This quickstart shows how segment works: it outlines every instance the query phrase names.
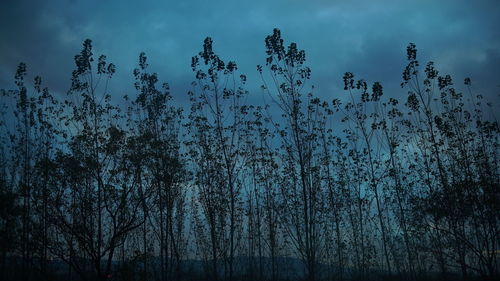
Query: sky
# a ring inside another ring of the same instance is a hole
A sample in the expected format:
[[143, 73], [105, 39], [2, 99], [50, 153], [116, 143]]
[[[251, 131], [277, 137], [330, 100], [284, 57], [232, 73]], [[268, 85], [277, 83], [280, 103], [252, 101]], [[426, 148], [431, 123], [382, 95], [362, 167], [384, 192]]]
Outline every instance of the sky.
[[265, 64], [265, 37], [272, 33], [273, 28], [279, 28], [286, 44], [293, 42], [306, 51], [307, 64], [312, 70], [311, 84], [315, 85], [317, 95], [328, 100], [344, 96], [342, 76], [344, 72], [349, 71], [371, 83], [380, 80], [388, 96], [406, 98], [406, 90], [400, 88], [401, 73], [405, 65], [406, 47], [410, 41], [417, 45], [419, 62], [433, 61], [441, 74], [451, 74], [459, 90], [464, 90], [462, 81], [466, 76], [471, 78], [474, 91], [498, 105], [500, 89], [500, 1], [423, 0], [417, 1], [393, 0], [258, 0], [236, 1], [211, 0], [115, 1], [64, 0], [46, 1], [2, 0], [0, 4], [0, 88], [11, 88], [17, 64], [23, 62], [27, 63], [29, 76], [41, 75], [45, 85], [52, 91], [62, 95], [69, 89], [71, 72], [74, 68], [73, 56], [81, 50], [82, 43], [87, 37], [93, 41], [94, 55], [105, 54], [118, 68], [111, 85], [115, 97], [134, 93], [132, 71], [137, 65], [139, 53], [145, 51], [151, 70], [158, 73], [161, 81], [169, 82], [174, 99], [181, 103], [187, 102], [186, 93], [195, 77], [190, 67], [191, 57], [200, 51], [205, 37], [212, 36], [215, 51], [224, 61], [235, 60], [241, 73], [248, 75], [247, 87], [253, 99], [260, 99], [262, 93], [259, 89], [261, 82], [256, 70], [256, 64]]

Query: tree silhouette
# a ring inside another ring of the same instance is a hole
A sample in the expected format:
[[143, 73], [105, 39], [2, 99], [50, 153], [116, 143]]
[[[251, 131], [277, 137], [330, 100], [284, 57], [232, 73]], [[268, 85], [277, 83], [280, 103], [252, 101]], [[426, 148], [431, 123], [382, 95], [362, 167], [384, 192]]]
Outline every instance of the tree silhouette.
[[192, 58], [191, 66], [195, 78], [189, 93], [189, 108], [177, 105], [167, 83], [160, 85], [158, 75], [149, 71], [146, 53], [140, 53], [137, 67], [133, 72], [135, 92], [118, 101], [109, 86], [117, 68], [102, 55], [95, 60], [91, 40], [84, 40], [81, 52], [75, 56], [70, 89], [65, 96], [53, 95], [37, 75], [30, 81], [26, 64], [20, 63], [14, 76], [14, 88], [0, 91], [0, 279], [5, 280], [384, 280], [497, 280], [500, 274], [498, 258], [500, 225], [499, 130], [493, 106], [476, 93], [471, 79], [466, 78], [462, 87], [449, 75], [441, 75], [432, 61], [420, 67], [415, 44], [409, 43], [401, 86], [407, 94], [403, 98], [386, 95], [382, 83], [356, 79], [347, 71], [343, 77], [344, 91], [330, 100], [321, 100], [310, 83], [311, 71], [306, 64], [306, 53], [293, 42], [286, 46], [279, 29], [265, 38], [266, 63], [256, 67], [262, 82], [262, 93], [271, 103], [248, 102], [257, 94], [246, 90], [247, 77], [239, 72], [235, 61], [224, 62], [214, 51], [212, 38], [206, 37], [202, 51]]

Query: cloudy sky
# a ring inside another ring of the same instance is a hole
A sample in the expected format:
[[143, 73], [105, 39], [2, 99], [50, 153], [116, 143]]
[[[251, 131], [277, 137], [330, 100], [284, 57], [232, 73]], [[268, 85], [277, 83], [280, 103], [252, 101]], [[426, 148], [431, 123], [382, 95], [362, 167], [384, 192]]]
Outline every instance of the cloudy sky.
[[80, 51], [82, 41], [87, 38], [93, 39], [94, 54], [104, 54], [117, 65], [117, 74], [113, 83], [114, 95], [130, 94], [133, 90], [132, 70], [136, 67], [138, 54], [146, 51], [151, 69], [159, 74], [160, 79], [170, 83], [175, 99], [182, 102], [193, 76], [190, 67], [191, 57], [201, 50], [203, 39], [208, 36], [213, 37], [215, 50], [223, 60], [236, 60], [241, 71], [249, 76], [248, 86], [254, 96], [262, 95], [258, 88], [260, 81], [256, 72], [256, 65], [265, 63], [264, 39], [275, 27], [280, 28], [286, 42], [297, 42], [299, 47], [306, 51], [307, 63], [312, 69], [312, 80], [318, 95], [327, 98], [342, 95], [342, 74], [348, 70], [370, 82], [381, 81], [389, 95], [405, 97], [406, 91], [400, 89], [401, 73], [405, 63], [405, 48], [409, 42], [416, 42], [422, 64], [429, 60], [434, 61], [441, 74], [451, 74], [457, 84], [461, 85], [464, 78], [470, 75], [475, 90], [497, 103], [500, 89], [500, 1], [423, 0], [419, 1], [391, 0], [274, 0], [230, 1], [216, 0], [110, 1], [67, 0], [49, 1], [3, 0], [0, 5], [0, 88], [11, 87], [17, 63], [27, 62], [30, 75], [41, 75], [49, 88], [58, 93], [65, 93], [69, 87], [74, 55]]

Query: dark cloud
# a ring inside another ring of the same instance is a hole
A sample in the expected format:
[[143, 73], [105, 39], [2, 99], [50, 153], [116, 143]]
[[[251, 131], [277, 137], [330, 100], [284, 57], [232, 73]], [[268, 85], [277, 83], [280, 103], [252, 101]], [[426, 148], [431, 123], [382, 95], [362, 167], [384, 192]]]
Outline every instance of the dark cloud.
[[500, 24], [500, 5], [495, 1], [405, 1], [397, 0], [375, 1], [322, 0], [252, 1], [109, 1], [3, 1], [0, 10], [0, 87], [12, 86], [12, 78], [17, 62], [27, 62], [31, 75], [42, 74], [49, 87], [57, 92], [63, 93], [68, 89], [73, 57], [78, 52], [85, 37], [93, 39], [96, 54], [105, 53], [119, 68], [112, 87], [119, 95], [132, 91], [132, 72], [140, 52], [145, 50], [150, 60], [151, 69], [159, 73], [161, 79], [170, 82], [177, 100], [185, 102], [185, 92], [193, 76], [190, 69], [190, 58], [200, 50], [205, 36], [212, 36], [215, 42], [214, 46], [223, 59], [237, 61], [240, 70], [248, 74], [250, 91], [258, 94], [260, 82], [254, 66], [264, 62], [264, 38], [275, 27], [280, 28], [286, 41], [296, 41], [306, 51], [309, 64], [313, 70], [313, 81], [320, 96], [327, 97], [341, 95], [342, 74], [347, 70], [372, 82], [380, 80], [391, 95], [400, 95], [402, 91], [399, 87], [405, 56], [405, 47], [410, 42], [416, 42], [422, 62], [433, 60], [442, 73], [452, 74], [458, 82], [468, 75], [477, 83], [477, 90], [494, 101], [499, 91], [500, 66], [499, 62], [500, 34], [497, 28]]

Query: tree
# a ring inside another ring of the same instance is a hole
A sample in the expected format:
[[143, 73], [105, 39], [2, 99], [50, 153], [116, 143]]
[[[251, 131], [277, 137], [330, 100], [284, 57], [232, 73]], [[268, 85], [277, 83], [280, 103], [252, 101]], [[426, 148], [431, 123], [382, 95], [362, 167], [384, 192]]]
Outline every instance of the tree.
[[419, 180], [428, 190], [421, 189], [415, 208], [421, 212], [421, 223], [431, 235], [430, 245], [425, 246], [434, 256], [443, 274], [447, 274], [450, 267], [458, 266], [465, 280], [473, 270], [480, 275], [492, 278], [498, 275], [495, 256], [491, 249], [499, 242], [490, 239], [498, 235], [498, 181], [497, 157], [498, 153], [498, 125], [496, 121], [486, 121], [480, 95], [474, 97], [470, 89], [471, 81], [467, 77], [464, 82], [468, 88], [469, 99], [464, 100], [464, 95], [455, 89], [450, 75], [440, 76], [432, 61], [427, 63], [424, 71], [425, 76], [421, 84], [421, 80], [416, 45], [410, 44], [407, 49], [408, 64], [403, 73], [403, 86], [408, 87], [408, 97], [406, 105], [409, 109], [409, 115], [406, 121], [409, 132], [413, 134], [418, 153], [415, 153], [415, 165], [421, 166], [424, 177]]
[[[147, 58], [144, 52], [139, 55], [139, 67], [133, 71], [136, 79], [135, 86], [138, 92], [134, 105], [139, 119], [136, 125], [139, 135], [131, 150], [139, 152], [134, 156], [136, 170], [139, 177], [138, 181], [142, 182], [144, 177], [153, 191], [143, 190], [142, 185], [140, 187], [144, 220], [146, 221], [151, 211], [154, 219], [158, 219], [158, 224], [152, 224], [158, 237], [159, 242], [161, 266], [161, 280], [172, 278], [172, 270], [175, 270], [175, 277], [179, 278], [181, 262], [185, 248], [184, 226], [185, 218], [185, 184], [186, 172], [179, 151], [180, 144], [178, 139], [182, 110], [169, 104], [171, 100], [168, 84], [163, 83], [163, 92], [155, 87], [158, 80], [156, 73], [151, 74], [147, 72]], [[143, 232], [143, 247], [146, 255], [147, 247], [147, 225], [145, 222]], [[151, 192], [155, 194], [154, 198], [155, 208], [148, 207], [148, 196]], [[145, 258], [144, 271], [147, 271], [147, 262]]]
[[[96, 73], [94, 68], [91, 40], [85, 40], [81, 54], [75, 56], [76, 69], [72, 75], [72, 87], [68, 93], [72, 100], [65, 102], [70, 113], [63, 119], [67, 128], [63, 135], [66, 147], [62, 147], [55, 160], [55, 166], [52, 170], [51, 177], [55, 192], [52, 196], [54, 220], [57, 230], [57, 235], [52, 248], [53, 252], [68, 263], [83, 278], [87, 278], [86, 260], [92, 261], [93, 277], [102, 280], [112, 273], [112, 263], [117, 247], [122, 244], [127, 234], [144, 223], [138, 217], [138, 211], [141, 201], [134, 169], [128, 165], [128, 152], [124, 149], [128, 137], [125, 130], [120, 127], [120, 110], [110, 104], [111, 98], [107, 88], [109, 80], [115, 71], [115, 65], [106, 63], [106, 57], [102, 55], [98, 60]], [[104, 85], [102, 95], [97, 94], [102, 81]]]
[[[229, 280], [233, 280], [234, 258], [238, 249], [241, 219], [241, 192], [244, 182], [240, 177], [243, 166], [241, 151], [243, 147], [243, 131], [248, 108], [242, 102], [247, 93], [242, 87], [246, 79], [244, 75], [236, 76], [237, 64], [231, 61], [226, 64], [212, 50], [212, 39], [208, 37], [204, 40], [203, 51], [192, 59], [192, 68], [196, 75], [196, 82], [193, 82], [194, 90], [189, 93], [191, 104], [191, 112], [189, 116], [189, 121], [186, 127], [189, 131], [190, 139], [187, 143], [190, 149], [190, 155], [195, 173], [195, 182], [197, 189], [197, 201], [195, 211], [200, 209], [205, 219], [205, 223], [195, 214], [198, 243], [199, 247], [205, 260], [211, 259], [211, 278], [218, 279], [219, 272], [217, 262], [221, 258], [226, 262], [228, 269], [225, 273]], [[204, 67], [200, 66], [200, 59], [203, 63]], [[204, 233], [209, 233], [207, 238]]]
[[[298, 49], [296, 43], [291, 43], [286, 51], [279, 30], [274, 28], [273, 34], [266, 37], [266, 65], [272, 78], [277, 93], [275, 100], [282, 113], [283, 119], [283, 128], [278, 129], [281, 144], [280, 161], [283, 167], [280, 184], [282, 200], [282, 222], [287, 234], [293, 243], [294, 248], [305, 264], [307, 271], [308, 280], [316, 280], [317, 265], [322, 253], [322, 242], [323, 236], [321, 232], [323, 220], [323, 186], [321, 180], [320, 162], [318, 158], [319, 148], [318, 132], [322, 125], [321, 121], [320, 101], [311, 94], [307, 95], [307, 103], [304, 107], [303, 89], [310, 77], [311, 70], [304, 65], [305, 59], [305, 52]], [[267, 91], [271, 91], [265, 82], [263, 88]], [[258, 69], [262, 74], [262, 67], [258, 65]]]

